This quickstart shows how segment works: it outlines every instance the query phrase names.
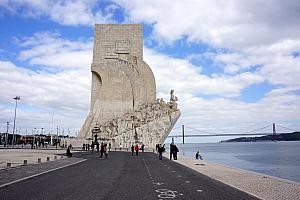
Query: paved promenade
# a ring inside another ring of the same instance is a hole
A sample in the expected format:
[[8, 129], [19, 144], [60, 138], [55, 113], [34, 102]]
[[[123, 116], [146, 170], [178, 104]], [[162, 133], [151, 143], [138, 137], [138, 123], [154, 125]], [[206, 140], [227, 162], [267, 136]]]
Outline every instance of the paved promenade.
[[176, 162], [186, 166], [195, 170], [210, 177], [239, 189], [262, 199], [271, 200], [293, 200], [300, 199], [300, 183], [295, 182], [267, 175], [245, 170], [235, 168], [203, 160], [198, 160], [186, 157], [181, 156], [179, 160], [175, 161]]
[[[67, 158], [56, 161], [43, 163], [38, 165], [32, 165], [0, 171], [0, 199], [62, 199], [128, 199], [225, 199], [258, 199], [250, 195], [234, 188], [217, 181], [179, 164], [165, 159], [161, 161], [157, 159], [157, 155], [152, 153], [142, 153], [138, 156], [132, 156], [127, 152], [109, 152], [109, 159], [99, 159], [99, 154], [87, 152], [75, 153], [74, 158]], [[38, 176], [33, 174], [39, 174]]]
[[2, 170], [6, 168], [7, 167], [7, 163], [11, 163], [11, 167], [15, 167], [20, 166], [24, 164], [24, 160], [27, 160], [28, 165], [29, 164], [33, 164], [38, 163], [38, 159], [41, 159], [41, 163], [47, 161], [47, 157], [51, 161], [55, 159], [60, 159], [61, 157], [60, 155], [64, 154], [66, 151], [66, 149], [60, 149], [62, 148], [56, 149], [41, 149], [43, 148], [35, 149], [30, 149], [26, 148], [22, 149], [23, 148], [15, 149], [7, 149], [3, 148], [1, 149], [0, 150], [0, 170]]

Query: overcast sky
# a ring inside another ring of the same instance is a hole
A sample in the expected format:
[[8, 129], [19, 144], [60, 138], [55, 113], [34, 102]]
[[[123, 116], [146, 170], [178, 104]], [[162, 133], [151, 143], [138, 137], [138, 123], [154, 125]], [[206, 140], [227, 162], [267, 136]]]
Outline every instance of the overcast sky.
[[[242, 133], [275, 123], [296, 130], [300, 130], [300, 2], [296, 0], [253, 0], [249, 1], [235, 0], [220, 1], [216, 0], [158, 0], [132, 0], [100, 1], [80, 0], [76, 1], [48, 0], [0, 0], [0, 132], [6, 131], [6, 122], [11, 122], [10, 131], [12, 131], [15, 101], [12, 99], [17, 95], [21, 97], [17, 111], [17, 130], [23, 133], [31, 134], [33, 129], [48, 131], [59, 126], [62, 133], [73, 135], [79, 130], [89, 112], [91, 78], [90, 67], [92, 60], [94, 23], [140, 23], [144, 25], [144, 59], [153, 70], [156, 80], [158, 97], [169, 98], [169, 91], [174, 88], [182, 114], [171, 135], [180, 134], [181, 123], [187, 127], [186, 134], [202, 134], [198, 130], [211, 133]], [[224, 138], [199, 138], [187, 140], [189, 142], [214, 142]], [[272, 132], [271, 125], [261, 132]], [[277, 127], [277, 132], [286, 132], [287, 130]]]

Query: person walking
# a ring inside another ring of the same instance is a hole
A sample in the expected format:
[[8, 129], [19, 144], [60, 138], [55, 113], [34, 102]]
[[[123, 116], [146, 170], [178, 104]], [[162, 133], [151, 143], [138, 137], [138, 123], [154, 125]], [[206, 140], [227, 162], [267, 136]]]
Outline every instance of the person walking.
[[142, 152], [144, 152], [145, 145], [143, 143], [141, 147]]
[[137, 143], [135, 147], [136, 155], [137, 157], [138, 155], [139, 149], [139, 145]]
[[131, 154], [133, 157], [134, 153], [135, 148], [133, 144], [131, 147]]
[[94, 146], [95, 146], [94, 142], [92, 142], [91, 147], [92, 152], [94, 152]]
[[172, 156], [174, 159], [174, 155], [173, 157], [174, 153], [173, 155], [175, 148], [174, 143], [173, 141], [170, 145], [170, 160], [172, 160]]
[[100, 146], [98, 141], [96, 144], [97, 153], [98, 151], [99, 153], [99, 146]]
[[173, 154], [174, 160], [177, 160], [177, 154], [179, 151], [178, 147], [174, 144], [174, 150]]
[[100, 158], [104, 157], [103, 156], [104, 150], [104, 145], [102, 141], [100, 149]]
[[107, 160], [108, 156], [108, 147], [106, 142], [104, 145], [104, 151], [105, 157]]
[[166, 145], [161, 146], [159, 143], [158, 148], [159, 160], [162, 160], [162, 155], [165, 151], [165, 147], [164, 146]]
[[66, 153], [67, 157], [72, 157], [71, 149], [71, 145], [69, 146], [68, 147]]

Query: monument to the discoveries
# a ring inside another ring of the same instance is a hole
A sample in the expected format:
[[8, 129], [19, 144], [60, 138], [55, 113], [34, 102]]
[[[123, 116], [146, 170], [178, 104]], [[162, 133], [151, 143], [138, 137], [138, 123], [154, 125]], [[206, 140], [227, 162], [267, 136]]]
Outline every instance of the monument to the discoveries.
[[91, 66], [92, 77], [91, 98], [90, 112], [79, 133], [79, 137], [87, 139], [96, 137], [100, 140], [108, 140], [113, 146], [117, 147], [121, 146], [125, 147], [129, 147], [133, 144], [139, 143], [144, 145], [149, 148], [153, 148], [156, 144], [164, 142], [180, 115], [180, 111], [177, 108], [177, 98], [171, 90], [170, 102], [166, 102], [162, 99], [156, 99], [156, 88], [155, 79], [150, 67], [143, 60], [143, 34], [142, 25], [133, 24], [127, 25], [123, 24], [97, 25], [95, 26], [94, 39], [93, 62]]

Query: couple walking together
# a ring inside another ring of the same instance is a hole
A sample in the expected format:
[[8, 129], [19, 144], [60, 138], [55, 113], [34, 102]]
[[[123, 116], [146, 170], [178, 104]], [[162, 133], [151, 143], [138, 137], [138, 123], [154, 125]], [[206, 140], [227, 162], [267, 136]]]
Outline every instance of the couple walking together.
[[177, 160], [177, 154], [179, 151], [178, 147], [174, 144], [174, 143], [173, 141], [170, 145], [170, 160], [172, 160], [172, 156], [174, 160]]

